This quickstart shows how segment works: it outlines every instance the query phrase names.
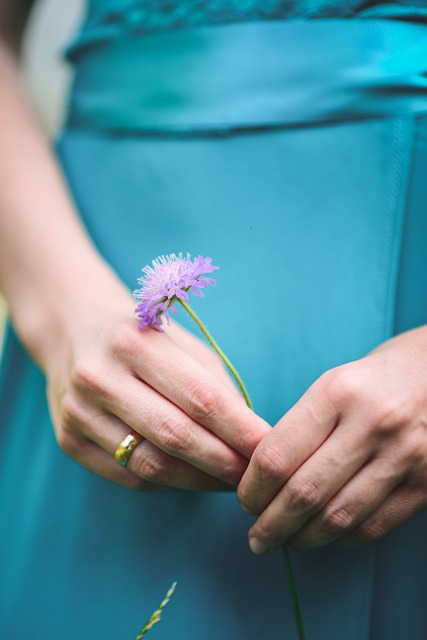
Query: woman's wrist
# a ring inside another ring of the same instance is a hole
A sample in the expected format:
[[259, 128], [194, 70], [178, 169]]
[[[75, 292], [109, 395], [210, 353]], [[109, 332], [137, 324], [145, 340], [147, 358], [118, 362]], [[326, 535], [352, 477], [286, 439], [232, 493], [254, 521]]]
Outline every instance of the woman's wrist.
[[8, 303], [13, 322], [20, 337], [39, 364], [45, 369], [64, 339], [82, 322], [89, 324], [90, 317], [113, 305], [112, 299], [125, 300], [127, 293], [117, 277], [99, 255], [80, 221], [70, 193], [50, 147], [40, 129], [20, 85], [16, 64], [0, 41], [0, 240], [0, 288]]
[[80, 335], [102, 327], [102, 322], [123, 313], [123, 309], [129, 308], [129, 314], [132, 314], [132, 301], [129, 293], [109, 266], [95, 254], [91, 256], [78, 256], [71, 267], [63, 264], [58, 264], [55, 272], [44, 278], [41, 273], [37, 274], [44, 282], [33, 286], [31, 291], [23, 289], [23, 295], [13, 296], [10, 302], [10, 310], [13, 322], [23, 342], [32, 356], [45, 372], [50, 368], [59, 350], [66, 343], [78, 339]]

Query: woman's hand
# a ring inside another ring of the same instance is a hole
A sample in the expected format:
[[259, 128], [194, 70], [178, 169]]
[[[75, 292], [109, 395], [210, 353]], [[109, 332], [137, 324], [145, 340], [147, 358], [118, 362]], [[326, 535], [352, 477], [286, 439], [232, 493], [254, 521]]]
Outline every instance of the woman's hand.
[[260, 516], [249, 532], [250, 546], [255, 553], [265, 553], [288, 541], [297, 548], [309, 549], [337, 541], [345, 547], [380, 538], [408, 520], [427, 505], [427, 327], [421, 327], [398, 336], [386, 342], [362, 359], [331, 370], [322, 376], [259, 444], [238, 488], [238, 496], [245, 511]]
[[[3, 15], [0, 11], [0, 286], [7, 300], [16, 331], [48, 377], [49, 401], [58, 441], [64, 450], [88, 468], [112, 480], [134, 488], [174, 487], [213, 490], [229, 488], [238, 483], [254, 448], [270, 428], [246, 407], [215, 358], [200, 341], [176, 328], [165, 334], [149, 330], [139, 332], [133, 314], [134, 303], [115, 275], [98, 253], [84, 229], [50, 148], [40, 131], [20, 87], [17, 61], [2, 35]], [[121, 468], [114, 458], [114, 451], [133, 428], [145, 438], [133, 452], [127, 468]]]
[[[133, 305], [127, 294], [118, 296], [114, 304], [114, 294], [108, 296], [108, 309], [89, 309], [70, 325], [62, 340], [57, 340], [47, 359], [46, 371], [49, 379], [49, 400], [58, 442], [63, 450], [87, 468], [115, 482], [137, 489], [154, 489], [177, 488], [205, 490], [231, 490], [240, 480], [255, 447], [270, 428], [247, 408], [216, 355], [205, 344], [178, 326], [170, 327], [163, 333], [150, 329], [138, 330], [137, 318], [133, 318]], [[119, 444], [133, 429], [145, 438], [133, 452], [125, 469], [114, 460], [114, 453]]]

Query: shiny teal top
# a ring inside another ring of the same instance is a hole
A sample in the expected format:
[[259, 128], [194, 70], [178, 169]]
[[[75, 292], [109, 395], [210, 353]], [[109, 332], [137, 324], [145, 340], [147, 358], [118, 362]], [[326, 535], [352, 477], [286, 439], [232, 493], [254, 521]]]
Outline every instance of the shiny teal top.
[[388, 18], [427, 23], [427, 0], [401, 0], [394, 2], [384, 2], [373, 0], [137, 0], [87, 0], [87, 13], [85, 23], [71, 49], [74, 52], [82, 46], [96, 42], [110, 41], [127, 36], [215, 24], [226, 24], [236, 22], [283, 20], [296, 18], [313, 19], [342, 18]]

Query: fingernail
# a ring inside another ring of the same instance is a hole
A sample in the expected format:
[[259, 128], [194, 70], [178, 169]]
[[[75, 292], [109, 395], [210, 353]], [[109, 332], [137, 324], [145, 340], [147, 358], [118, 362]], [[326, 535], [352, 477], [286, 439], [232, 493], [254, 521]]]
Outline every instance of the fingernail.
[[249, 545], [252, 552], [257, 555], [263, 555], [269, 553], [271, 553], [274, 549], [269, 548], [268, 546], [257, 538], [254, 537], [249, 539]]

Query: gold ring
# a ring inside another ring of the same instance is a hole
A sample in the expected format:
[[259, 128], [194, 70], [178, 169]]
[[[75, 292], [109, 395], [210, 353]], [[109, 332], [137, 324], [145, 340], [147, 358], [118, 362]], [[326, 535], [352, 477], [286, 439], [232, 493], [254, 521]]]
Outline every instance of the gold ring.
[[133, 431], [125, 437], [121, 442], [117, 448], [115, 452], [115, 458], [118, 463], [119, 464], [124, 467], [127, 465], [131, 455], [140, 442], [144, 439], [140, 434], [135, 431]]

